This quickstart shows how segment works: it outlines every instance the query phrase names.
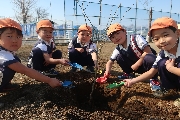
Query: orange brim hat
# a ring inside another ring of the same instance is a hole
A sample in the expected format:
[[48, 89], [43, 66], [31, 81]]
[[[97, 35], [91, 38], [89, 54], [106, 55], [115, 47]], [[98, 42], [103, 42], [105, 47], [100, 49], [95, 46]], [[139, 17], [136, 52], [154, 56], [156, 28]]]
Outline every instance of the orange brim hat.
[[92, 33], [92, 28], [86, 24], [82, 25], [81, 25], [78, 30], [78, 32], [83, 31], [90, 31], [88, 32]]
[[50, 20], [42, 20], [38, 22], [36, 26], [36, 30], [38, 30], [43, 27], [48, 27], [54, 29], [52, 24]]
[[9, 27], [15, 28], [22, 31], [22, 28], [20, 24], [13, 20], [9, 18], [4, 18], [6, 19], [0, 19], [0, 28]]
[[148, 35], [151, 36], [151, 31], [157, 29], [166, 28], [171, 26], [177, 29], [178, 29], [178, 27], [176, 21], [171, 18], [167, 17], [161, 17], [163, 18], [159, 18], [155, 20], [151, 26], [150, 31], [149, 29]]
[[111, 25], [110, 25], [107, 30], [107, 34], [109, 38], [111, 34], [116, 31], [123, 30], [126, 32], [126, 31], [120, 24], [116, 23], [115, 23]]

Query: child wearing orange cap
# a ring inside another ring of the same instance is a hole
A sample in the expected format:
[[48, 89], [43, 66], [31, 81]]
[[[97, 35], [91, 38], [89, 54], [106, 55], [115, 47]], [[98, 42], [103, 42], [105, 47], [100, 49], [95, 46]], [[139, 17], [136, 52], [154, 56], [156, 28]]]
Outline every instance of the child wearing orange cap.
[[[96, 44], [91, 41], [92, 34], [92, 30], [91, 27], [85, 24], [83, 25], [81, 25], [78, 30], [77, 37], [74, 37], [70, 42], [68, 46], [69, 58], [69, 60], [73, 63], [77, 63], [83, 66], [87, 66], [87, 70], [88, 70], [93, 73], [94, 71], [94, 66], [97, 67], [97, 58], [96, 53], [97, 49]], [[72, 72], [74, 72], [78, 69], [71, 67], [73, 68], [69, 71]]]
[[54, 42], [52, 38], [53, 38], [53, 31], [54, 29], [51, 21], [49, 20], [42, 20], [37, 23], [36, 28], [38, 36], [38, 40], [31, 52], [29, 58], [28, 67], [31, 67], [36, 70], [46, 75], [59, 75], [59, 72], [55, 71], [55, 68], [57, 64], [69, 65], [68, 62], [70, 62], [66, 59], [60, 59], [62, 58], [62, 54], [61, 51], [56, 49]]
[[0, 19], [0, 92], [4, 92], [10, 90], [12, 90], [18, 87], [18, 85], [16, 84], [12, 84], [11, 81], [13, 78], [16, 72], [18, 72], [26, 75], [34, 79], [38, 80], [42, 82], [48, 83], [51, 87], [61, 86], [61, 85], [60, 81], [54, 78], [50, 78], [46, 76], [45, 76], [38, 72], [32, 69], [27, 67], [20, 63], [20, 59], [14, 54], [14, 51], [16, 51], [21, 47], [22, 43], [23, 34], [22, 33], [22, 29], [20, 25], [15, 21], [11, 19], [7, 18], [5, 19]]
[[150, 29], [148, 33], [155, 45], [161, 50], [157, 57], [155, 62], [150, 70], [135, 78], [131, 79], [125, 79], [125, 86], [129, 87], [138, 82], [148, 79], [152, 78], [155, 74], [159, 73], [161, 84], [161, 88], [159, 91], [155, 91], [154, 94], [155, 95], [158, 97], [164, 97], [167, 95], [169, 95], [169, 91], [171, 91], [171, 89], [179, 90], [180, 88], [180, 49], [179, 34], [177, 30], [178, 28], [176, 21], [175, 21], [172, 19], [167, 17], [163, 17], [155, 20]]
[[[156, 52], [152, 49], [144, 38], [140, 35], [128, 35], [127, 36], [126, 31], [120, 24], [116, 23], [111, 25], [110, 25], [108, 29], [107, 30], [107, 35], [111, 41], [115, 44], [118, 44], [111, 56], [109, 61], [107, 62], [106, 66], [106, 70], [104, 74], [104, 76], [108, 77], [110, 75], [110, 71], [115, 60], [116, 60], [119, 65], [123, 71], [125, 73], [121, 76], [118, 76], [122, 79], [130, 78], [134, 77], [134, 74], [131, 73], [137, 73], [141, 74], [149, 70], [152, 66], [156, 58]], [[157, 74], [149, 81], [158, 81], [157, 78], [158, 75]], [[156, 87], [154, 88], [152, 88], [152, 90], [157, 89]], [[152, 82], [155, 83], [157, 82]], [[152, 85], [155, 86], [157, 85]]]

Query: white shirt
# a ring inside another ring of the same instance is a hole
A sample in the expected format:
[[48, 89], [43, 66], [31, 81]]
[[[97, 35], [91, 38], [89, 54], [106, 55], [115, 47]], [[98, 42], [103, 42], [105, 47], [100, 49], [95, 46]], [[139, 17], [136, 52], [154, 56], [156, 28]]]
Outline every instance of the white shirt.
[[[136, 35], [135, 37], [135, 41], [136, 41], [138, 47], [142, 50], [144, 50], [144, 49], [148, 44], [144, 38], [140, 35]], [[119, 45], [120, 51], [122, 49], [126, 51], [128, 51], [128, 46], [131, 45], [132, 45], [131, 39], [132, 39], [130, 35], [127, 35], [127, 48], [125, 48], [121, 45]], [[120, 53], [116, 48], [115, 49], [112, 54], [110, 58], [111, 60], [115, 60]]]
[[[97, 51], [97, 47], [96, 44], [92, 42], [90, 45], [90, 42], [86, 42], [85, 44], [81, 44], [80, 40], [77, 38], [77, 44], [78, 42], [81, 46], [82, 47], [87, 47], [86, 50], [86, 51], [90, 53], [94, 51]], [[69, 49], [74, 47], [73, 42], [72, 40], [71, 40], [68, 46]]]

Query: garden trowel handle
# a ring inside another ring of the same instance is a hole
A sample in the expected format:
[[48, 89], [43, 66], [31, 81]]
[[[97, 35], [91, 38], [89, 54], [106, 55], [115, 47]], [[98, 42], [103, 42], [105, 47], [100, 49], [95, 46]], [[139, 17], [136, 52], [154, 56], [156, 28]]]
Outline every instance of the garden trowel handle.
[[72, 66], [74, 66], [70, 63], [72, 62], [68, 62], [69, 65]]

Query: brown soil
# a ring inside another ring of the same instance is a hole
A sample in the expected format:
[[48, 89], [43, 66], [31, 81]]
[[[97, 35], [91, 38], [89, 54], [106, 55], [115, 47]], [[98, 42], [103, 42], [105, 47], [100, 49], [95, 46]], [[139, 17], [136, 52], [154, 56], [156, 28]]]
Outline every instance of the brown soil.
[[[57, 69], [62, 73], [58, 78], [63, 81], [66, 80], [70, 80], [74, 82], [75, 87], [70, 89], [61, 87], [57, 88], [52, 88], [48, 85], [43, 83], [38, 82], [24, 75], [17, 73], [14, 78], [12, 82], [21, 84], [21, 88], [17, 90], [7, 93], [0, 93], [0, 119], [65, 119], [69, 120], [84, 119], [90, 119], [94, 120], [101, 119], [113, 120], [130, 119], [134, 120], [141, 119], [145, 120], [146, 119], [154, 120], [165, 119], [180, 119], [180, 109], [174, 106], [173, 103], [175, 97], [164, 99], [155, 98], [152, 94], [148, 83], [138, 83], [134, 85], [130, 88], [123, 87], [114, 89], [107, 89], [106, 86], [110, 83], [114, 81], [118, 81], [117, 76], [122, 74], [122, 71], [119, 66], [115, 63], [112, 69], [111, 76], [107, 83], [101, 85], [96, 83], [94, 84], [95, 75], [85, 72], [69, 73], [70, 67], [58, 65]], [[106, 62], [108, 61], [111, 54], [115, 47], [115, 44], [110, 43], [102, 44], [102, 48], [99, 57], [99, 63], [100, 69], [104, 70]], [[17, 53], [21, 59], [23, 64], [27, 63], [27, 58], [32, 47], [33, 46], [24, 45]], [[67, 46], [58, 46], [59, 49], [64, 53], [63, 57], [68, 57], [66, 56], [67, 50]], [[92, 90], [93, 84], [94, 86], [94, 90], [90, 99], [90, 94]], [[98, 77], [103, 75], [97, 75]]]

